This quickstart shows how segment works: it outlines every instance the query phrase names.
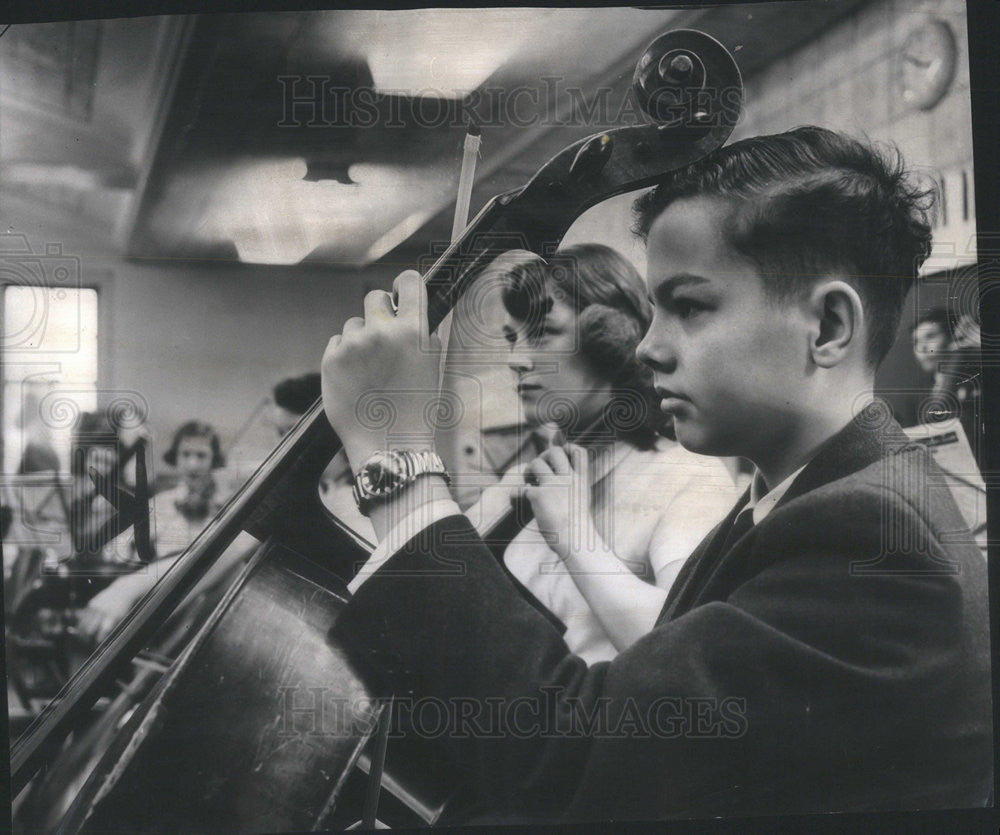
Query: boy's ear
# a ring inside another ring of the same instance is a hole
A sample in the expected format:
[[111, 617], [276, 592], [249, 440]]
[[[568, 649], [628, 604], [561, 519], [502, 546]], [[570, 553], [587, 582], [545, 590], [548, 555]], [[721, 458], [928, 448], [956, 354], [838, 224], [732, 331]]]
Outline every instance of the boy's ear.
[[840, 364], [853, 353], [864, 352], [863, 338], [864, 310], [858, 291], [844, 279], [822, 281], [812, 289], [809, 301], [815, 324], [815, 332], [811, 334], [810, 347], [813, 361], [820, 367], [831, 368]]

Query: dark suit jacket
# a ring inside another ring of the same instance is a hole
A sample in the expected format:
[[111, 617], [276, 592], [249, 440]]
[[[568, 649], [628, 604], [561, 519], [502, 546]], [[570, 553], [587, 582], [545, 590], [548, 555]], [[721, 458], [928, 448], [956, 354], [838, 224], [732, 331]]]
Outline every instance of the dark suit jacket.
[[874, 429], [859, 418], [824, 446], [766, 518], [723, 553], [720, 545], [736, 511], [702, 543], [685, 566], [654, 629], [611, 662], [588, 666], [569, 652], [554, 627], [520, 597], [487, 549], [479, 543], [464, 517], [450, 517], [423, 531], [362, 586], [334, 628], [376, 690], [395, 693], [420, 716], [426, 733], [443, 739], [498, 817], [597, 819], [847, 810], [967, 807], [986, 803], [992, 784], [992, 741], [986, 569], [933, 462], [922, 448], [909, 442], [893, 421]]

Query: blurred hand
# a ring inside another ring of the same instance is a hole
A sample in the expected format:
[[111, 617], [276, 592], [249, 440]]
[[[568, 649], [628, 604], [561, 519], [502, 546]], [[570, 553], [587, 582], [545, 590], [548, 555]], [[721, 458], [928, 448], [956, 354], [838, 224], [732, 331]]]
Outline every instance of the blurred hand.
[[[428, 333], [427, 296], [423, 281], [416, 271], [407, 271], [397, 277], [393, 285], [398, 298], [398, 312], [393, 311], [391, 295], [383, 291], [373, 291], [364, 298], [365, 317], [348, 319], [341, 333], [330, 339], [322, 360], [322, 389], [324, 408], [329, 422], [341, 440], [354, 472], [376, 450], [388, 448], [431, 448], [433, 439], [433, 409], [438, 395], [441, 346], [439, 338]], [[393, 439], [406, 438], [404, 445]]]
[[102, 642], [113, 629], [129, 612], [153, 584], [154, 580], [147, 572], [131, 574], [120, 578], [94, 596], [85, 608], [78, 613], [76, 631], [80, 636], [89, 638], [96, 644]]
[[590, 510], [590, 465], [587, 450], [575, 444], [568, 444], [564, 447], [551, 447], [527, 465], [524, 476], [527, 486], [522, 490], [531, 504], [537, 524], [548, 545], [563, 559], [574, 549], [597, 544], [599, 537]]

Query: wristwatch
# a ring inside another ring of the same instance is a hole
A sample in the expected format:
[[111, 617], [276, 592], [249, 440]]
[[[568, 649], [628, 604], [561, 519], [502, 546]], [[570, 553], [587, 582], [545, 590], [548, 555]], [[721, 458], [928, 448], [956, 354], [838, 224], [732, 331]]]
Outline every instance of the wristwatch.
[[440, 475], [450, 484], [449, 476], [443, 461], [437, 453], [431, 451], [393, 450], [381, 450], [371, 455], [355, 475], [353, 494], [360, 512], [365, 515], [369, 514], [373, 505], [388, 500], [423, 475]]

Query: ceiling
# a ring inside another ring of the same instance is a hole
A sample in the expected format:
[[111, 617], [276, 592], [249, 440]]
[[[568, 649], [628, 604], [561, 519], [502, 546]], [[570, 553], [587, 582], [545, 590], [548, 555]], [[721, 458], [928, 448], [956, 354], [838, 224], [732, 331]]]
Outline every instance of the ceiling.
[[628, 95], [635, 59], [652, 38], [666, 29], [690, 26], [706, 30], [730, 47], [747, 76], [861, 4], [859, 0], [683, 9], [470, 9], [229, 14], [15, 25], [0, 42], [0, 192], [71, 225], [76, 223], [114, 252], [141, 259], [223, 260], [279, 264], [320, 261], [355, 269], [448, 239], [466, 124], [475, 120], [483, 129], [472, 203], [473, 212], [495, 194], [523, 184], [548, 157], [582, 136], [639, 115]]

